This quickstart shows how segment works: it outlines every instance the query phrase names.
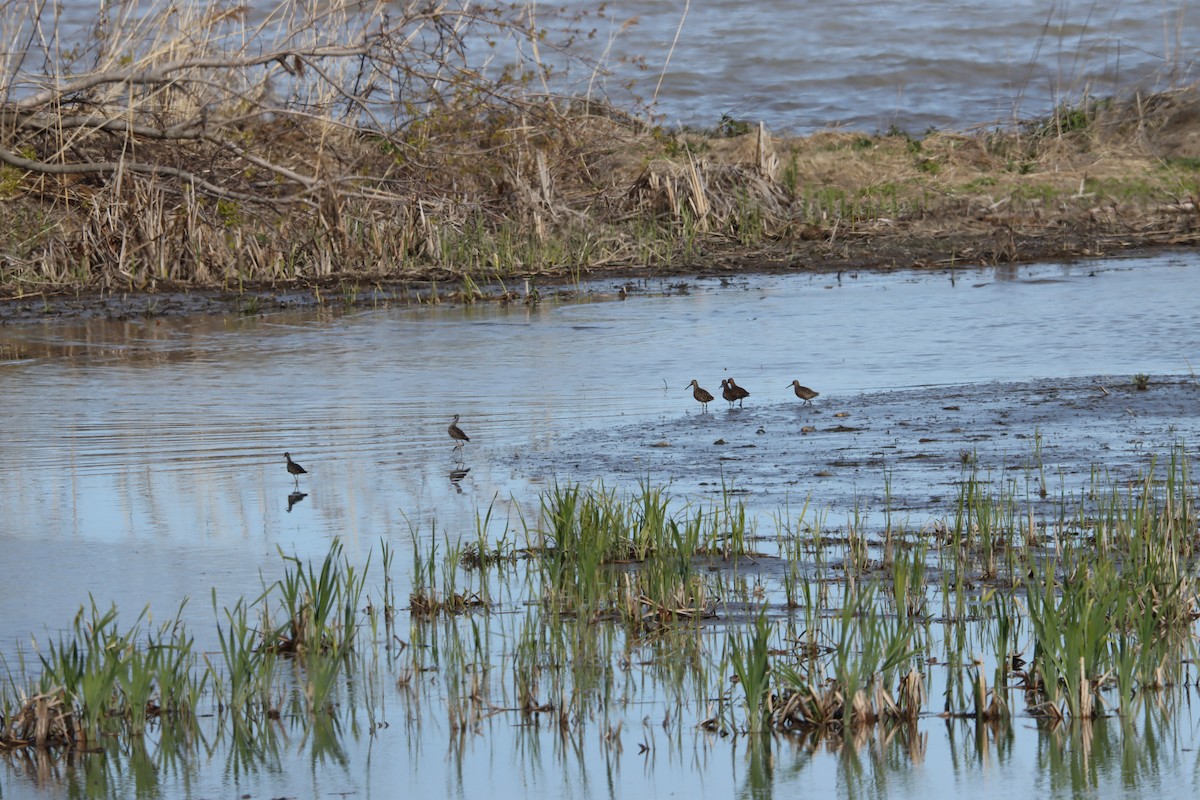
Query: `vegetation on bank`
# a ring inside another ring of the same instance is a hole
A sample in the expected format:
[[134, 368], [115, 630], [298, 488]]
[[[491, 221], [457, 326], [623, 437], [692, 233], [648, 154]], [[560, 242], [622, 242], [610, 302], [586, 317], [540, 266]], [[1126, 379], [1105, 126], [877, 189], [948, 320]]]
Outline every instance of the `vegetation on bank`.
[[806, 137], [775, 136], [752, 121], [721, 119], [711, 131], [667, 131], [631, 104], [629, 114], [587, 94], [564, 96], [551, 91], [592, 68], [572, 57], [574, 37], [588, 34], [589, 19], [535, 18], [525, 6], [462, 6], [436, 0], [402, 7], [371, 0], [338, 0], [305, 10], [287, 2], [260, 16], [243, 7], [106, 4], [83, 35], [64, 29], [41, 2], [3, 0], [4, 40], [24, 43], [0, 59], [0, 288], [8, 297], [55, 289], [120, 290], [427, 279], [451, 282], [468, 302], [483, 282], [532, 276], [573, 277], [595, 270], [653, 271], [746, 263], [762, 266], [905, 266], [1004, 262], [1051, 254], [1099, 254], [1133, 246], [1193, 241], [1200, 194], [1200, 147], [1186, 133], [1200, 98], [1194, 88], [1112, 102], [1086, 98], [1029, 124], [971, 132], [821, 133]]

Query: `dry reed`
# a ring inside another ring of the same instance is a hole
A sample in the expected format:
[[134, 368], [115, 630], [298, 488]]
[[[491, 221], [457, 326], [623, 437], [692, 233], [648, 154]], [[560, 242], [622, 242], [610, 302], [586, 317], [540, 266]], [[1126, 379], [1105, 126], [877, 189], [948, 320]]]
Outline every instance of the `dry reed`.
[[1048, 120], [971, 134], [825, 133], [801, 139], [773, 137], [760, 125], [725, 119], [717, 132], [670, 132], [606, 104], [551, 93], [549, 53], [569, 63], [579, 20], [553, 16], [546, 27], [523, 6], [455, 4], [442, 0], [400, 7], [377, 0], [337, 0], [314, 7], [283, 3], [266, 11], [136, 1], [102, 6], [80, 36], [36, 0], [0, 0], [0, 35], [22, 44], [0, 57], [0, 289], [10, 297], [48, 288], [120, 290], [362, 280], [486, 280], [523, 275], [575, 276], [600, 268], [689, 267], [732, 260], [757, 264], [936, 264], [1011, 261], [1051, 252], [1096, 254], [1123, 247], [1193, 241], [1200, 190], [1185, 123], [1200, 102], [1194, 89], [1113, 102], [1064, 105]]

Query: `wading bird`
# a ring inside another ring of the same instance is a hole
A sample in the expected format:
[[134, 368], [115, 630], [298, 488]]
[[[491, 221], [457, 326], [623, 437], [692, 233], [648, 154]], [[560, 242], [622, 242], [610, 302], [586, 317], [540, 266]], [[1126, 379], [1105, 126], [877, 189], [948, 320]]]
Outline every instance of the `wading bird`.
[[707, 410], [707, 403], [713, 400], [713, 395], [706, 390], [700, 387], [697, 380], [693, 379], [687, 388], [694, 388], [693, 395], [696, 400], [702, 404], [702, 412]]
[[461, 415], [456, 414], [447, 429], [450, 438], [455, 441], [455, 448], [462, 448], [466, 442], [470, 441], [469, 437], [457, 425]]
[[307, 470], [297, 463], [293, 461], [289, 453], [285, 452], [284, 454], [287, 464], [287, 470], [293, 477], [298, 488], [299, 475], [307, 473]]
[[809, 388], [799, 384], [797, 380], [793, 380], [790, 385], [794, 390], [796, 396], [805, 402], [803, 404], [811, 404], [811, 400], [819, 395], [819, 393]]
[[742, 387], [736, 384], [733, 378], [729, 378], [728, 383], [734, 394], [734, 399], [738, 401], [740, 407], [742, 407], [742, 401], [751, 394], [748, 391]]
[[729, 403], [730, 409], [732, 409], [734, 403], [738, 398], [736, 389], [729, 380], [722, 380], [721, 382], [723, 399]]

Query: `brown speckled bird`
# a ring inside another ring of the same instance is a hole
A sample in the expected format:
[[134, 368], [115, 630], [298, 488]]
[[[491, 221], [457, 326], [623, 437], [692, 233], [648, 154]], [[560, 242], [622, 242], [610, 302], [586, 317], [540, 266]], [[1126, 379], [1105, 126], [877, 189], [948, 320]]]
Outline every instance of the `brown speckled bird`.
[[803, 404], [811, 404], [811, 400], [819, 395], [819, 393], [805, 386], [799, 384], [797, 380], [793, 380], [790, 385], [794, 390], [796, 396], [805, 402]]
[[728, 384], [734, 394], [734, 399], [738, 401], [740, 407], [742, 407], [742, 401], [751, 394], [748, 391], [742, 387], [736, 384], [735, 380], [732, 377], [728, 379]]
[[706, 390], [699, 386], [697, 380], [693, 379], [687, 388], [694, 388], [693, 395], [696, 400], [702, 404], [702, 411], [707, 411], [707, 403], [713, 400], [713, 395]]
[[447, 430], [451, 439], [455, 441], [455, 448], [461, 448], [465, 443], [470, 441], [469, 437], [457, 425], [461, 415], [455, 414], [453, 419]]
[[297, 463], [292, 460], [290, 453], [286, 452], [284, 454], [287, 466], [287, 470], [294, 478], [296, 484], [298, 487], [298, 477], [302, 474], [307, 474], [307, 470]]
[[730, 409], [732, 409], [734, 403], [738, 399], [736, 389], [730, 382], [729, 380], [722, 380], [721, 382], [723, 399], [729, 403]]

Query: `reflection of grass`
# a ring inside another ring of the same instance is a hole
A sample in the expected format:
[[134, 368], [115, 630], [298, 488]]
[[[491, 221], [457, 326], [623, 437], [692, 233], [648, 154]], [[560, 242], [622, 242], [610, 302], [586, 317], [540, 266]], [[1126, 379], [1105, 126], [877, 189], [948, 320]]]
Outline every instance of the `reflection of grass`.
[[[217, 619], [219, 659], [198, 654], [182, 619], [182, 606], [174, 617], [148, 633], [141, 628], [148, 611], [144, 611], [127, 631], [120, 628], [117, 608], [102, 613], [94, 603], [77, 614], [71, 632], [50, 645], [40, 660], [39, 675], [22, 687], [23, 675], [10, 674], [0, 695], [0, 743], [7, 747], [52, 747], [89, 748], [106, 739], [143, 735], [151, 721], [187, 742], [193, 741], [198, 733], [199, 704], [211, 699], [232, 727], [254, 726], [279, 716], [283, 697], [291, 691], [311, 713], [323, 712], [355, 645], [365, 576], [346, 561], [336, 540], [318, 569], [293, 557], [284, 557], [284, 576], [251, 602], [240, 598], [232, 607], [218, 609], [214, 591], [213, 606]], [[285, 657], [296, 665], [300, 679], [289, 691], [279, 667]], [[280, 615], [285, 621], [277, 626], [270, 620]]]
[[[632, 493], [571, 484], [545, 492], [538, 517], [495, 538], [489, 510], [469, 538], [415, 535], [407, 639], [395, 636], [391, 577], [374, 603], [367, 597], [369, 568], [348, 565], [338, 542], [314, 564], [285, 556], [283, 574], [256, 598], [218, 608], [219, 652], [198, 658], [179, 614], [152, 633], [118, 627], [116, 610], [81, 612], [73, 628], [42, 655], [35, 679], [10, 674], [0, 698], [8, 746], [85, 747], [111, 736], [127, 739], [152, 725], [170, 726], [179, 740], [195, 741], [205, 699], [216, 704], [215, 729], [252, 737], [287, 718], [312, 728], [313, 745], [337, 751], [342, 710], [361, 702], [346, 687], [376, 682], [378, 670], [392, 670], [412, 720], [441, 707], [454, 735], [483, 732], [493, 715], [511, 714], [578, 733], [602, 718], [606, 746], [614, 743], [627, 710], [658, 703], [672, 724], [712, 730], [786, 731], [855, 736], [876, 726], [916, 726], [931, 710], [1009, 727], [1020, 709], [1050, 721], [1076, 722], [1113, 708], [1129, 716], [1149, 697], [1186, 681], [1186, 660], [1197, 646], [1195, 492], [1181, 452], [1130, 488], [1093, 482], [1084, 494], [1049, 504], [967, 467], [946, 517], [913, 531], [888, 516], [887, 530], [871, 531], [858, 514], [838, 529], [804, 507], [797, 518], [781, 510], [774, 553], [752, 553], [753, 527], [732, 490], [711, 504], [686, 503], [647, 483]], [[367, 659], [362, 630], [390, 652], [383, 665]], [[391, 569], [392, 551], [384, 547], [384, 572]]]
[[768, 699], [770, 668], [768, 645], [772, 627], [763, 609], [758, 615], [752, 625], [748, 640], [739, 635], [731, 638], [731, 659], [735, 674], [744, 693], [746, 707], [749, 713], [747, 729], [752, 733], [762, 733], [770, 724], [769, 714], [770, 706]]
[[[930, 671], [923, 654], [935, 651], [946, 675], [946, 709], [995, 724], [1009, 724], [1022, 695], [1009, 687], [1024, 684], [1024, 706], [1032, 713], [1058, 719], [1088, 719], [1107, 704], [1131, 710], [1144, 692], [1182, 680], [1181, 656], [1196, 642], [1192, 596], [1197, 587], [1186, 566], [1195, 560], [1191, 490], [1183, 460], [1174, 458], [1164, 482], [1147, 477], [1143, 492], [1123, 497], [1095, 485], [1076, 502], [1064, 497], [1049, 514], [1050, 531], [1035, 534], [1035, 510], [1010, 482], [998, 487], [969, 467], [951, 518], [916, 532], [893, 526], [878, 537], [867, 535], [857, 517], [840, 533], [780, 514], [779, 556], [777, 589], [764, 592], [762, 577], [747, 581], [740, 568], [716, 566], [719, 576], [696, 584], [695, 556], [709, 552], [697, 511], [670, 513], [671, 503], [660, 491], [646, 486], [635, 496], [577, 486], [559, 487], [546, 495], [531, 557], [539, 563], [529, 589], [549, 614], [526, 621], [515, 695], [537, 706], [532, 698], [565, 697], [577, 713], [606, 709], [600, 673], [644, 637], [676, 649], [698, 634], [683, 593], [668, 599], [657, 581], [670, 572], [674, 588], [702, 585], [728, 634], [724, 650], [682, 672], [660, 673], [656, 693], [677, 698], [689, 696], [685, 686], [717, 685], [723, 711], [703, 721], [703, 728], [742, 727], [732, 713], [739, 693], [748, 712], [744, 729], [838, 731], [889, 721], [916, 720], [927, 702]], [[739, 516], [727, 494], [718, 515], [729, 523]], [[556, 670], [548, 681], [546, 663], [574, 664], [570, 677]], [[876, 568], [887, 551], [892, 559], [886, 572]], [[709, 714], [708, 701], [697, 704], [697, 714]], [[774, 560], [759, 554], [758, 570]], [[725, 684], [732, 671], [737, 689]]]

